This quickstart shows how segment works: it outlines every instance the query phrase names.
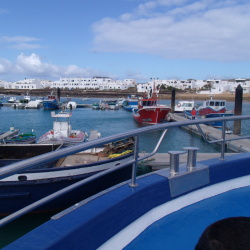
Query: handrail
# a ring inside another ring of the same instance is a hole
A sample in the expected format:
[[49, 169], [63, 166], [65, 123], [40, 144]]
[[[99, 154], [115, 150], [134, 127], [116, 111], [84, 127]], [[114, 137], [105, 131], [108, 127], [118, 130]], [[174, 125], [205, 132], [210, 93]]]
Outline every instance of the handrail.
[[[149, 126], [102, 138], [76, 145], [64, 148], [25, 160], [0, 168], [0, 179], [2, 179], [25, 170], [35, 167], [43, 163], [45, 163], [82, 151], [108, 143], [130, 137], [134, 137], [135, 141], [134, 152], [134, 159], [118, 166], [116, 169], [120, 169], [131, 164], [133, 165], [133, 169], [131, 179], [131, 188], [136, 187], [136, 177], [137, 163], [155, 154], [160, 146], [167, 131], [167, 129], [192, 125], [196, 125], [199, 129], [204, 139], [209, 143], [215, 143], [219, 142], [222, 143], [221, 159], [224, 159], [224, 149], [226, 141], [236, 140], [236, 138], [227, 139], [225, 135], [225, 125], [227, 121], [240, 120], [245, 120], [250, 119], [250, 115], [243, 116], [237, 116], [203, 119], [190, 120], [178, 122], [171, 122]], [[0, 220], [0, 227], [27, 213], [51, 200], [56, 198], [82, 185], [116, 170], [112, 169], [108, 169], [75, 183], [33, 203], [18, 211]], [[163, 130], [162, 134], [154, 150], [146, 155], [139, 157], [139, 135], [150, 132], [158, 131]], [[199, 125], [214, 122], [223, 120], [222, 139], [219, 140], [208, 141]], [[237, 139], [249, 138], [250, 136], [239, 136]]]

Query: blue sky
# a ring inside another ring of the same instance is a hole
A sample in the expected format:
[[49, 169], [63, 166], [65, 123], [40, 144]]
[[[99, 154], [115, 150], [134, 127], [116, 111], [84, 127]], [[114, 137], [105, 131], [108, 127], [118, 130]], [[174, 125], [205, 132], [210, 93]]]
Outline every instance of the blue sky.
[[169, 79], [201, 79], [250, 78], [250, 4], [249, 0], [127, 0], [45, 0], [41, 1], [29, 0], [1, 0], [0, 5], [0, 80], [15, 81], [30, 78], [57, 80], [61, 77], [82, 77], [107, 76], [117, 79], [133, 78], [138, 82], [147, 82], [150, 78]]

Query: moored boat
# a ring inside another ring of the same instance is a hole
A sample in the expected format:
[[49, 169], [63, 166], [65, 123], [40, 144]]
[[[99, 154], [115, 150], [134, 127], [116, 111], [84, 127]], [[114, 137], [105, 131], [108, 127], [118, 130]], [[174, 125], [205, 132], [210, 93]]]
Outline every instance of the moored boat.
[[27, 103], [31, 101], [31, 97], [27, 95], [25, 96], [23, 97], [25, 98], [18, 100], [22, 103]]
[[36, 134], [33, 132], [28, 132], [26, 133], [22, 133], [12, 136], [10, 136], [0, 140], [0, 144], [24, 144], [35, 143], [36, 141]]
[[132, 111], [133, 109], [138, 108], [138, 101], [139, 101], [137, 96], [135, 95], [132, 95], [128, 96], [124, 101], [123, 99], [122, 105], [124, 109], [128, 111]]
[[6, 102], [11, 103], [16, 103], [20, 101], [15, 97], [10, 97], [8, 101]]
[[100, 103], [93, 103], [92, 105], [92, 109], [97, 110], [101, 109], [100, 108]]
[[147, 97], [146, 97], [139, 99], [138, 105], [138, 109], [133, 109], [133, 116], [136, 121], [141, 124], [146, 124], [151, 125], [160, 123], [165, 122], [168, 120], [168, 114], [171, 110], [171, 108], [165, 105], [162, 105], [158, 104], [158, 99], [157, 95], [156, 90], [152, 90], [154, 91], [148, 93]]
[[[234, 115], [233, 111], [228, 111], [226, 108], [226, 100], [213, 100], [211, 96], [211, 99], [209, 100], [204, 101], [196, 110], [197, 112], [197, 117], [195, 118], [208, 118], [223, 117], [232, 116]], [[214, 122], [208, 124], [215, 127], [220, 127], [222, 126], [222, 122], [218, 121]], [[191, 119], [191, 113], [189, 110], [185, 110], [184, 113], [185, 117]]]
[[52, 95], [48, 95], [46, 100], [43, 100], [43, 105], [44, 109], [49, 110], [59, 109], [59, 105], [60, 105], [59, 101], [56, 96], [57, 95], [50, 94]]
[[53, 123], [53, 129], [49, 131], [43, 135], [39, 138], [38, 143], [46, 143], [44, 144], [53, 143], [59, 143], [65, 145], [63, 146], [67, 146], [75, 144], [84, 142], [85, 138], [85, 132], [81, 130], [73, 130], [71, 126], [70, 119], [70, 117], [73, 115], [63, 110], [57, 114], [56, 115], [55, 111], [51, 112], [51, 117], [55, 118], [54, 122]]
[[201, 116], [205, 116], [212, 113], [217, 113], [217, 114], [221, 113], [225, 113], [227, 112], [226, 107], [226, 100], [213, 100], [211, 96], [211, 99], [209, 100], [204, 101], [197, 109], [199, 115]]
[[175, 105], [174, 110], [174, 112], [177, 113], [183, 113], [183, 111], [191, 111], [195, 106], [195, 105], [194, 101], [180, 101]]
[[25, 109], [38, 109], [42, 107], [43, 105], [43, 100], [39, 100], [40, 99], [36, 100], [32, 100], [28, 102], [25, 106]]
[[[47, 163], [46, 166], [42, 165], [33, 169], [22, 172], [0, 180], [0, 198], [1, 202], [0, 215], [2, 216], [11, 213], [61, 189], [102, 171], [109, 169], [115, 170], [118, 166], [132, 158], [132, 153], [130, 153], [113, 158], [103, 157], [99, 156], [98, 153], [86, 153], [82, 152], [71, 156]], [[131, 171], [131, 167], [127, 167], [114, 173], [109, 176], [82, 187], [54, 202], [50, 203], [35, 210], [35, 212], [45, 212], [63, 209], [77, 202], [83, 198], [85, 198], [113, 185], [126, 180], [129, 178]], [[36, 160], [37, 156], [29, 159]], [[13, 159], [11, 163], [15, 162]]]

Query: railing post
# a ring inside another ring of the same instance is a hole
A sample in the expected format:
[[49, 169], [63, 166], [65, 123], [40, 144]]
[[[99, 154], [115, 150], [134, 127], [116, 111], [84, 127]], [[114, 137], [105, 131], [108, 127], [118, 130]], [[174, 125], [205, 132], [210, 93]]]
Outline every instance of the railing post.
[[140, 136], [136, 135], [134, 137], [134, 158], [135, 162], [133, 164], [132, 172], [131, 183], [129, 184], [131, 187], [135, 187], [139, 185], [136, 182], [137, 166], [138, 162], [139, 146], [139, 137]]
[[225, 139], [226, 125], [226, 121], [223, 121], [222, 128], [222, 135], [221, 150], [221, 155], [220, 159], [223, 160], [224, 160], [225, 150]]
[[179, 158], [180, 154], [184, 154], [187, 152], [185, 151], [168, 151], [168, 152], [170, 155], [170, 176], [174, 176], [179, 173]]
[[196, 147], [183, 147], [185, 148], [181, 148], [188, 151], [187, 164], [187, 171], [192, 171], [196, 166], [197, 151], [200, 149]]

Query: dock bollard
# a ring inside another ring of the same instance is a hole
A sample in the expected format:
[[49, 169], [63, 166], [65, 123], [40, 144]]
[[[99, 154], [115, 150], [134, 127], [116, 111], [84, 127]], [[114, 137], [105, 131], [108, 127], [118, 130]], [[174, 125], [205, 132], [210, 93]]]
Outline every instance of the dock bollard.
[[185, 154], [187, 152], [185, 151], [168, 151], [168, 152], [170, 155], [170, 176], [174, 176], [179, 173], [179, 157], [181, 154]]
[[187, 164], [187, 171], [192, 171], [196, 166], [197, 151], [200, 149], [196, 147], [185, 147], [181, 149], [186, 150], [188, 151]]

